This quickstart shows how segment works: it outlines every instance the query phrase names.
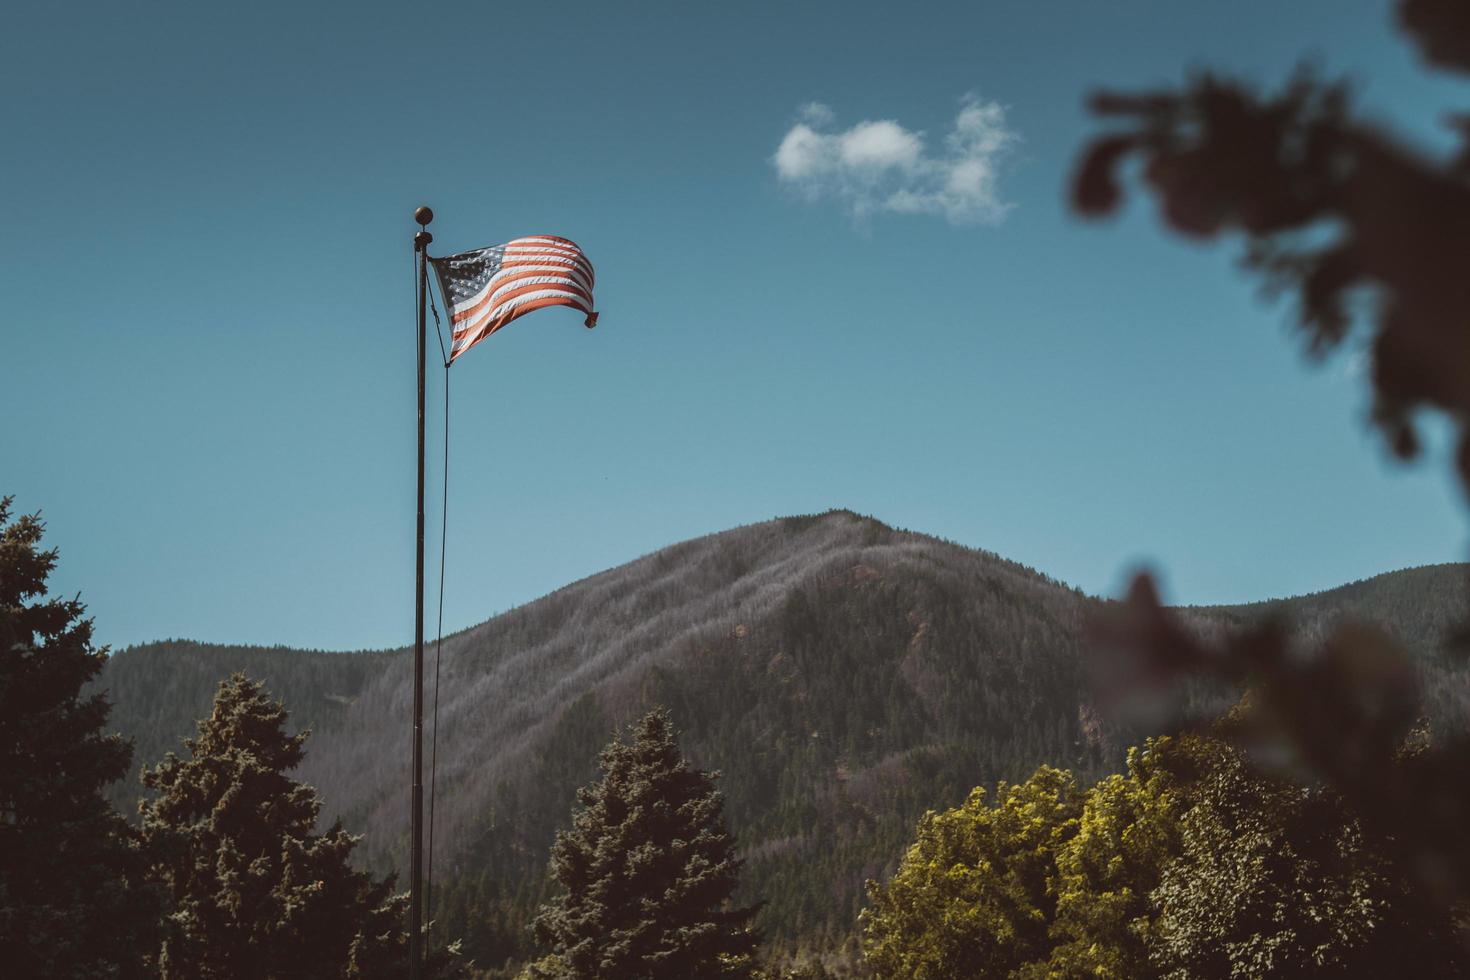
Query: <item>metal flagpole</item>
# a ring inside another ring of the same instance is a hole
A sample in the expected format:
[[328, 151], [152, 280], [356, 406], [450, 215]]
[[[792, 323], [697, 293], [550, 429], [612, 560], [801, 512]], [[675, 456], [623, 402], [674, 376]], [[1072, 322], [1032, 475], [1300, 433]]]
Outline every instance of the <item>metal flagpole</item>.
[[423, 677], [425, 479], [425, 405], [427, 336], [426, 315], [428, 281], [426, 248], [433, 240], [426, 227], [433, 220], [433, 212], [426, 206], [420, 206], [413, 217], [420, 227], [414, 238], [414, 248], [418, 259], [417, 364], [417, 517], [413, 717], [413, 766], [411, 832], [411, 882], [409, 947], [411, 980], [420, 980], [423, 954], [421, 913], [422, 907], [422, 820], [423, 798], [422, 769]]

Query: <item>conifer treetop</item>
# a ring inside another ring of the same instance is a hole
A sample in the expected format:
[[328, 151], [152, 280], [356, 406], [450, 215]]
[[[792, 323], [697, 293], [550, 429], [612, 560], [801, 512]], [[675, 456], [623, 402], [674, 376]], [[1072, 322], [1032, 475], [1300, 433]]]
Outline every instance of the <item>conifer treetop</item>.
[[654, 709], [608, 746], [600, 755], [601, 779], [579, 790], [571, 831], [560, 831], [552, 851], [551, 874], [566, 892], [542, 910], [537, 922], [537, 936], [553, 948], [554, 955], [537, 968], [541, 976], [616, 978], [691, 978], [747, 975], [758, 938], [749, 925], [756, 909], [733, 907], [730, 899], [738, 883], [741, 862], [723, 818], [723, 799], [714, 782], [718, 774], [692, 768], [680, 751], [668, 712]]

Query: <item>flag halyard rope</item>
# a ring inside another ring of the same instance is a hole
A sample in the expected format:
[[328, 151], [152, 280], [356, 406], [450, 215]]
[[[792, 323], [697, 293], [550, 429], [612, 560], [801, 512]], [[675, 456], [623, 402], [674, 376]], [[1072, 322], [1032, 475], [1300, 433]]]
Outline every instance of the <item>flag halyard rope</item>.
[[[413, 216], [421, 228], [414, 240], [417, 261], [418, 440], [415, 643], [414, 648], [412, 862], [413, 883], [410, 906], [410, 980], [418, 980], [422, 967], [422, 945], [432, 929], [432, 891], [437, 773], [437, 729], [442, 658], [444, 588], [446, 576], [447, 520], [450, 438], [450, 367], [453, 359], [517, 317], [549, 305], [569, 306], [586, 313], [585, 327], [594, 327], [598, 315], [592, 298], [593, 272], [590, 262], [574, 242], [557, 236], [537, 235], [434, 260], [436, 282], [446, 301], [446, 315], [452, 319], [449, 344], [426, 271], [430, 260], [425, 249], [434, 239], [426, 228], [433, 219], [432, 209], [421, 205]], [[422, 861], [423, 812], [422, 755], [424, 594], [426, 305], [432, 309], [445, 372], [444, 393], [444, 450], [437, 636], [435, 650], [427, 868]], [[489, 292], [491, 281], [504, 269], [511, 277], [499, 292]], [[473, 316], [459, 335], [465, 346], [456, 350], [452, 324]], [[530, 276], [534, 283], [516, 285]]]

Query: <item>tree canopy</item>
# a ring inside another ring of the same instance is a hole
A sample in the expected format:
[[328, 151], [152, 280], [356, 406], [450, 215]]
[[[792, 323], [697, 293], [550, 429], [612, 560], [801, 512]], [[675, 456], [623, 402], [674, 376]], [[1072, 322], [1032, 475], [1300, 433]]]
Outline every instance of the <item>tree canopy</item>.
[[915, 843], [908, 849], [895, 876], [885, 884], [869, 883], [870, 906], [861, 915], [866, 960], [884, 977], [918, 980], [957, 980], [970, 976], [1010, 976], [1025, 964], [1046, 957], [1049, 929], [1055, 917], [1055, 892], [1051, 886], [1057, 850], [1077, 832], [1082, 800], [1070, 773], [1043, 765], [1031, 778], [1017, 785], [999, 784], [995, 806], [987, 805], [984, 788], [976, 788], [959, 808], [921, 817]]
[[269, 699], [260, 684], [238, 673], [220, 684], [210, 717], [198, 723], [198, 736], [185, 741], [188, 759], [172, 755], [144, 774], [144, 783], [158, 795], [142, 804], [143, 828], [157, 876], [169, 890], [174, 907], [159, 964], [164, 977], [389, 977], [406, 970], [406, 897], [392, 895], [392, 879], [378, 880], [351, 867], [348, 860], [357, 840], [336, 824], [321, 835], [313, 832], [320, 806], [314, 789], [286, 775], [301, 762], [308, 733], [287, 734], [285, 707]]
[[978, 787], [963, 806], [922, 818], [913, 844], [888, 883], [869, 883], [873, 903], [861, 915], [866, 962], [882, 979], [947, 980], [974, 977], [1052, 978], [1373, 977], [1402, 973], [1424, 977], [1457, 976], [1464, 963], [1451, 917], [1427, 909], [1337, 793], [1255, 773], [1239, 750], [1211, 735], [1155, 739], [1129, 755], [1128, 771], [1079, 791], [1070, 773], [1044, 766], [1019, 786], [1000, 785], [992, 805]]
[[1127, 772], [1106, 777], [1086, 792], [1076, 833], [1064, 842], [1055, 854], [1056, 918], [1049, 933], [1054, 944], [1040, 976], [1136, 978], [1150, 975], [1149, 950], [1153, 934], [1153, 893], [1167, 864], [1177, 856], [1180, 845], [1179, 819], [1187, 804], [1176, 759], [1171, 767], [1161, 757], [1173, 746], [1166, 738], [1128, 751]]

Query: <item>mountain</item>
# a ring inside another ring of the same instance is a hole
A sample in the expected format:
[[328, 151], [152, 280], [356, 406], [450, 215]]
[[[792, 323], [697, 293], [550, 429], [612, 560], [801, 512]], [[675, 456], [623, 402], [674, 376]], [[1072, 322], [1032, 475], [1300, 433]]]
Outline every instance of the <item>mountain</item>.
[[[1022, 778], [1043, 761], [1072, 768], [1084, 779], [1115, 769], [1137, 733], [1117, 730], [1091, 705], [1080, 644], [1081, 623], [1100, 601], [997, 555], [893, 528], [844, 510], [752, 525], [678, 544], [579, 582], [445, 640], [440, 680], [435, 853], [439, 917], [452, 935], [468, 935], [481, 963], [520, 952], [526, 914], [544, 893], [544, 865], [555, 829], [568, 823], [575, 788], [594, 775], [597, 752], [615, 730], [655, 703], [670, 707], [687, 753], [699, 766], [721, 770], [729, 818], [745, 850], [748, 897], [767, 900], [761, 923], [775, 939], [846, 934], [862, 901], [862, 881], [892, 867], [922, 810], [953, 805], [975, 784]], [[138, 763], [154, 763], [206, 713], [217, 681], [237, 668], [261, 679], [314, 734], [300, 776], [321, 790], [325, 814], [368, 836], [360, 850], [376, 867], [406, 867], [411, 655], [405, 650], [345, 654], [165, 642], [119, 651], [98, 681], [114, 698], [113, 725], [136, 740]], [[1373, 620], [1429, 659], [1446, 626], [1466, 612], [1465, 566], [1446, 565], [1392, 573], [1318, 595], [1250, 606], [1190, 608], [1186, 614], [1203, 628], [1231, 629], [1261, 614], [1284, 611], [1315, 632], [1345, 613]], [[1461, 687], [1436, 672], [1430, 685], [1443, 709], [1464, 720]], [[137, 797], [136, 786], [115, 789], [119, 803]]]

